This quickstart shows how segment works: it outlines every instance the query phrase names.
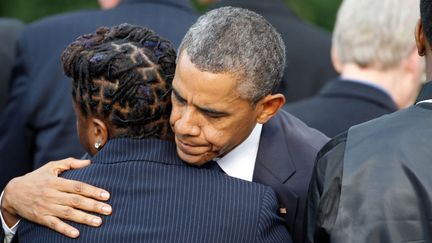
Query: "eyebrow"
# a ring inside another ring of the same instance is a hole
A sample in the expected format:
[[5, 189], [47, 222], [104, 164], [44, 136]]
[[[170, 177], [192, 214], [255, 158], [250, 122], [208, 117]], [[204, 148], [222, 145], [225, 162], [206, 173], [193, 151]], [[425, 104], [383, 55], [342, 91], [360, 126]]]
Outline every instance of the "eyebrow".
[[[200, 112], [213, 116], [224, 116], [229, 115], [229, 113], [215, 110], [215, 109], [208, 107], [194, 105]], [[187, 103], [187, 100], [181, 96], [179, 92], [173, 87], [172, 86], [172, 90], [175, 97], [182, 103]]]
[[173, 93], [177, 100], [178, 100], [182, 103], [187, 103], [186, 99], [182, 97], [174, 87], [172, 87], [172, 89]]

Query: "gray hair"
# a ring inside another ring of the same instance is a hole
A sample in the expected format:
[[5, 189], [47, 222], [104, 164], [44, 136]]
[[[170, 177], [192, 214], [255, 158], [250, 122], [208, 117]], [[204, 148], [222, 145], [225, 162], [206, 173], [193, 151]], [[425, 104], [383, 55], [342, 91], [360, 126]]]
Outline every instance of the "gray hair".
[[272, 93], [279, 84], [282, 78], [285, 65], [285, 47], [282, 38], [275, 28], [260, 15], [256, 13], [242, 8], [227, 7], [223, 7], [211, 11], [200, 17], [194, 25], [189, 30], [184, 37], [179, 49], [179, 57], [185, 49], [191, 61], [199, 70], [214, 73], [229, 73], [234, 75], [239, 81], [237, 90], [242, 97], [255, 103], [267, 95]]
[[339, 58], [342, 63], [354, 63], [362, 67], [370, 67], [385, 70], [395, 67], [403, 60], [408, 57], [415, 47], [414, 29], [416, 22], [419, 18], [419, 0], [344, 0], [338, 12], [336, 23], [333, 35], [333, 45]]

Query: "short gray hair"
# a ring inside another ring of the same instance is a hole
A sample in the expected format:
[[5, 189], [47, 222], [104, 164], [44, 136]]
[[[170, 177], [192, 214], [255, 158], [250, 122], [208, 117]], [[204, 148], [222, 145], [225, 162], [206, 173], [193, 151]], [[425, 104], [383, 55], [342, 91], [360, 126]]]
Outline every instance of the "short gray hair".
[[285, 48], [284, 43], [280, 35], [273, 26], [260, 15], [256, 13], [242, 8], [226, 7], [222, 7], [211, 11], [200, 17], [194, 25], [189, 30], [186, 34], [179, 48], [179, 57], [185, 49], [191, 61], [199, 70], [214, 73], [229, 73], [234, 75], [239, 79], [238, 91], [241, 96], [255, 103], [267, 95], [272, 93], [278, 86], [282, 78], [285, 65]]
[[385, 70], [395, 67], [403, 60], [408, 57], [415, 47], [414, 29], [419, 16], [419, 0], [344, 0], [338, 12], [336, 23], [333, 35], [333, 45], [339, 58], [341, 63], [354, 63], [362, 67], [370, 67]]

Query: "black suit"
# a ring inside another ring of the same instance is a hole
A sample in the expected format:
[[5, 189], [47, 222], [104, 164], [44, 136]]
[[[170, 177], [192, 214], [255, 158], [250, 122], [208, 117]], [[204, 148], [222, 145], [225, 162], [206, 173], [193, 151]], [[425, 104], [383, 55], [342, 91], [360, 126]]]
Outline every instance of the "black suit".
[[[423, 243], [432, 242], [431, 212], [432, 204], [432, 183], [430, 172], [432, 170], [430, 140], [432, 133], [432, 103], [421, 103], [411, 107], [350, 128], [348, 132], [340, 135], [331, 140], [320, 152], [312, 181], [308, 198], [308, 243], [316, 242], [323, 243], [327, 242], [338, 243], [374, 243], [419, 242]], [[422, 93], [424, 99], [431, 99], [432, 83], [428, 83]]]
[[0, 189], [1, 191], [9, 180], [39, 167], [48, 161], [61, 159], [71, 156], [76, 157], [81, 156], [84, 152], [78, 140], [76, 132], [76, 120], [72, 107], [70, 82], [63, 74], [60, 61], [60, 57], [63, 50], [80, 35], [94, 32], [99, 26], [112, 26], [126, 22], [139, 25], [147, 26], [178, 45], [186, 32], [196, 18], [195, 11], [187, 0], [142, 0], [128, 1], [124, 0], [120, 6], [108, 11], [83, 11], [46, 18], [30, 25], [24, 30], [18, 44], [19, 54], [11, 91], [11, 95], [4, 113], [0, 120]]
[[295, 103], [289, 104], [284, 107], [287, 111], [297, 117], [311, 127], [315, 128], [322, 132], [328, 136], [333, 137], [342, 132], [348, 130], [351, 126], [359, 124], [386, 114], [394, 112], [398, 109], [390, 96], [380, 89], [361, 83], [343, 80], [336, 80], [329, 83], [315, 96]]
[[[75, 224], [81, 231], [79, 242], [109, 243], [126, 242], [166, 242], [205, 243], [220, 242], [251, 243], [255, 242], [282, 243], [290, 243], [291, 239], [284, 225], [284, 220], [277, 215], [278, 209], [277, 200], [274, 191], [269, 187], [230, 177], [219, 172], [189, 166], [177, 157], [175, 144], [167, 141], [148, 139], [139, 140], [127, 139], [114, 139], [109, 141], [99, 153], [93, 158], [90, 166], [80, 170], [69, 171], [61, 176], [82, 181], [108, 189], [112, 196], [108, 202], [115, 208], [111, 216], [103, 217], [104, 223], [99, 229]], [[46, 228], [24, 221], [19, 225], [18, 234], [21, 242], [57, 242], [78, 242]]]
[[287, 222], [288, 229], [293, 237], [293, 241], [297, 243], [304, 243], [304, 223], [306, 199], [309, 184], [315, 162], [316, 155], [321, 148], [329, 139], [317, 130], [308, 127], [301, 121], [282, 110], [278, 114], [265, 124], [263, 125], [253, 178], [253, 182], [258, 182], [272, 187], [276, 192], [280, 203], [280, 207], [286, 209], [286, 214], [283, 214]]
[[337, 76], [331, 63], [330, 52], [331, 40], [330, 36], [327, 32], [302, 21], [290, 10], [282, 0], [220, 0], [213, 8], [224, 6], [230, 6], [246, 8], [263, 15], [281, 34], [286, 46], [286, 55], [287, 63], [283, 79], [279, 89], [285, 96], [288, 102], [296, 101], [313, 95], [329, 80]]
[[15, 60], [15, 46], [16, 40], [21, 30], [25, 26], [20, 21], [12, 19], [8, 19], [0, 18], [0, 63], [2, 66], [0, 72], [0, 112], [2, 111], [8, 92], [9, 85], [12, 67]]

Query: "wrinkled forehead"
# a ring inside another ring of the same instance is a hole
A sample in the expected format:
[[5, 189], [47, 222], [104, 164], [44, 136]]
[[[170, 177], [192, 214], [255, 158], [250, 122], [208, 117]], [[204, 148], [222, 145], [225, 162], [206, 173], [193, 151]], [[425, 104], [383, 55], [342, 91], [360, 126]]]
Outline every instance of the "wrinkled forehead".
[[228, 72], [222, 73], [214, 73], [207, 71], [203, 71], [197, 68], [190, 60], [186, 52], [180, 56], [178, 60], [173, 85], [174, 90], [178, 92], [184, 99], [188, 100], [191, 98], [207, 103], [214, 103], [231, 101], [240, 98], [237, 89], [239, 81], [237, 75]]

